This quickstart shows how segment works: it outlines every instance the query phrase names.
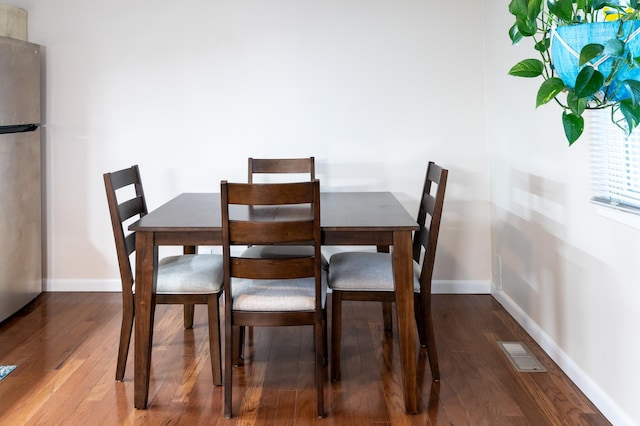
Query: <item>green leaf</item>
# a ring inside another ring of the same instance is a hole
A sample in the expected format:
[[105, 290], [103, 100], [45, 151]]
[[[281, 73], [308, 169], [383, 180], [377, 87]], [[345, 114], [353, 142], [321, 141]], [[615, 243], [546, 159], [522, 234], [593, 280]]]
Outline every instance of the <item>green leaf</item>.
[[626, 44], [622, 40], [616, 39], [609, 39], [605, 44], [603, 53], [606, 55], [617, 56], [623, 56]]
[[578, 0], [576, 1], [577, 5], [577, 9], [580, 10], [586, 11], [586, 4], [588, 1], [590, 2], [591, 0]]
[[580, 137], [584, 129], [584, 119], [579, 115], [571, 113], [563, 112], [562, 119], [565, 135], [568, 141], [570, 146]]
[[581, 115], [586, 108], [588, 99], [586, 98], [578, 98], [573, 91], [569, 91], [567, 95], [567, 104], [571, 111], [572, 112], [577, 115]]
[[630, 134], [635, 127], [640, 123], [640, 105], [634, 103], [630, 100], [625, 100], [620, 103], [620, 110], [625, 118], [628, 126], [628, 133]]
[[581, 66], [593, 59], [603, 54], [604, 46], [600, 44], [596, 44], [592, 43], [593, 44], [588, 44], [583, 47], [580, 53], [579, 66]]
[[536, 59], [526, 59], [519, 62], [511, 68], [508, 74], [513, 76], [524, 77], [536, 77], [542, 75], [543, 68], [543, 64], [540, 60]]
[[516, 44], [520, 41], [521, 41], [523, 37], [521, 33], [520, 33], [516, 24], [514, 24], [509, 30], [509, 36], [512, 42], [512, 44]]
[[573, 22], [573, 0], [559, 0], [554, 3], [550, 1], [546, 3], [548, 4], [549, 12], [556, 16], [560, 19], [567, 22]]
[[543, 82], [538, 91], [536, 99], [536, 108], [542, 105], [547, 103], [554, 98], [564, 90], [565, 90], [565, 86], [563, 81], [559, 78], [555, 77], [546, 80]]
[[519, 18], [519, 16], [516, 20], [516, 24], [520, 33], [524, 36], [527, 37], [535, 35], [537, 31], [537, 22], [528, 18]]
[[629, 80], [625, 80], [621, 83], [629, 90], [631, 96], [631, 100], [633, 104], [639, 104], [640, 102], [640, 82], [635, 80], [633, 80], [627, 79]]
[[[529, 20], [535, 22], [540, 14], [542, 10], [543, 0], [528, 0], [528, 16]], [[565, 0], [560, 0], [563, 1], [567, 1]]]
[[575, 90], [576, 96], [580, 98], [589, 98], [599, 91], [600, 91], [604, 83], [604, 78], [601, 73], [590, 66], [585, 66], [579, 73], [576, 79]]
[[509, 6], [509, 10], [516, 18], [516, 25], [520, 34], [523, 36], [533, 36], [537, 31], [537, 18], [541, 10], [541, 0], [511, 0]]
[[509, 12], [517, 18], [521, 18], [526, 19], [528, 15], [528, 0], [511, 0], [509, 7]]
[[534, 45], [535, 50], [536, 50], [542, 53], [546, 52], [549, 49], [550, 45], [550, 37], [546, 37]]

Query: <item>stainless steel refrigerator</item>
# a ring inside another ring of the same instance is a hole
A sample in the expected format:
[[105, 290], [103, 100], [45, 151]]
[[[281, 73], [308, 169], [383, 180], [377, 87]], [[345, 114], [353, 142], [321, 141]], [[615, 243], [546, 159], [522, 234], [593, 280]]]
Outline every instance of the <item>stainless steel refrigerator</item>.
[[40, 114], [41, 94], [41, 69], [40, 46], [31, 43], [0, 36], [0, 321], [4, 320], [22, 308], [42, 292], [42, 231], [41, 208], [42, 202]]

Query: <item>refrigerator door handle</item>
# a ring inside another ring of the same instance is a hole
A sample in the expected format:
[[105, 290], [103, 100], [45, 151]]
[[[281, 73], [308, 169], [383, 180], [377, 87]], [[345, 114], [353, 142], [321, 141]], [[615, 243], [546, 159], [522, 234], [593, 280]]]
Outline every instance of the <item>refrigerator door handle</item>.
[[22, 133], [34, 131], [37, 129], [38, 125], [34, 124], [24, 124], [22, 125], [21, 125], [0, 126], [0, 134], [18, 133]]

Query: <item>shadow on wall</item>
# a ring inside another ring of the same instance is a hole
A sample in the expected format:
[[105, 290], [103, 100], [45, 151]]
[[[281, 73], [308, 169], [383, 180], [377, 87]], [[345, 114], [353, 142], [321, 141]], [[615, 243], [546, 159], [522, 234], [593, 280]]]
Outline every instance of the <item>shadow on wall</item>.
[[550, 334], [559, 342], [563, 340], [562, 308], [567, 302], [564, 297], [564, 281], [559, 258], [565, 235], [564, 201], [566, 188], [563, 184], [518, 170], [512, 169], [510, 179], [509, 203], [506, 210], [497, 210], [495, 216], [498, 220], [494, 228], [494, 256], [498, 261], [499, 286], [534, 321]]
[[[493, 249], [494, 255], [494, 267], [499, 268], [494, 275], [506, 294], [561, 347], [567, 342], [588, 337], [575, 335], [577, 327], [571, 327], [572, 323], [583, 321], [591, 316], [589, 312], [589, 294], [600, 290], [592, 286], [594, 279], [592, 274], [606, 275], [607, 267], [597, 259], [567, 243], [567, 226], [569, 219], [565, 203], [567, 189], [564, 184], [539, 176], [512, 169], [510, 184], [509, 203], [506, 210], [494, 205]], [[578, 327], [586, 332], [588, 327]], [[566, 330], [571, 330], [571, 336]]]
[[448, 166], [449, 171], [441, 226], [434, 270], [434, 279], [439, 280], [466, 281], [490, 280], [491, 274], [490, 254], [491, 250], [489, 229], [490, 217], [490, 205], [487, 199], [484, 184], [487, 176], [483, 173], [477, 173], [452, 164]]

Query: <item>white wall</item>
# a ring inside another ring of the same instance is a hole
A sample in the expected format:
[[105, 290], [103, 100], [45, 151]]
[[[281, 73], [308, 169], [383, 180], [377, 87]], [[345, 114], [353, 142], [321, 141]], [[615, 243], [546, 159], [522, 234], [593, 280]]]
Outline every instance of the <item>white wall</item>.
[[534, 98], [539, 82], [507, 77], [510, 65], [532, 53], [526, 46], [512, 48], [506, 34], [511, 23], [506, 1], [458, 1], [454, 11], [430, 1], [407, 0], [247, 1], [193, 0], [189, 2], [42, 0], [15, 0], [11, 3], [29, 11], [29, 39], [46, 47], [46, 277], [48, 290], [109, 288], [118, 278], [101, 173], [139, 163], [151, 209], [183, 191], [216, 191], [221, 179], [244, 180], [247, 156], [315, 156], [323, 187], [338, 190], [392, 190], [411, 212], [415, 212], [427, 160], [435, 160], [451, 170], [435, 275], [437, 284], [481, 290], [500, 271], [490, 265], [501, 258], [503, 290], [494, 292], [615, 424], [640, 423], [636, 384], [640, 382], [640, 364], [635, 359], [640, 350], [636, 327], [640, 322], [637, 252], [640, 244], [639, 232], [599, 216], [589, 202], [588, 146], [584, 139], [569, 149], [562, 134], [559, 111], [550, 105], [534, 111]]
[[[473, 291], [488, 291], [490, 279], [488, 182], [482, 70], [469, 75], [465, 68], [470, 63], [482, 64], [481, 40], [467, 37], [466, 32], [481, 33], [480, 5], [471, 0], [456, 14], [461, 25], [446, 45], [441, 42], [449, 23], [434, 16], [432, 3], [421, 1], [350, 1], [252, 0], [235, 2], [204, 0], [185, 2], [134, 1], [14, 0], [13, 4], [29, 11], [29, 41], [44, 45], [46, 61], [46, 142], [47, 220], [46, 289], [108, 289], [117, 284], [118, 275], [101, 173], [139, 163], [151, 209], [184, 191], [218, 191], [220, 179], [246, 180], [246, 159], [250, 156], [315, 156], [323, 188], [337, 190], [390, 190], [415, 214], [428, 160], [434, 160], [451, 169], [435, 277], [442, 290], [451, 285]], [[471, 43], [466, 55], [458, 55], [452, 47]]]
[[508, 1], [484, 1], [487, 98], [487, 118], [492, 211], [492, 254], [495, 264], [500, 256], [502, 265], [502, 290], [495, 294], [512, 312], [615, 425], [639, 424], [638, 385], [640, 381], [640, 365], [637, 361], [640, 345], [637, 333], [640, 316], [637, 302], [640, 298], [639, 275], [640, 231], [600, 216], [590, 202], [589, 140], [585, 135], [573, 147], [568, 147], [561, 125], [561, 109], [552, 103], [535, 110], [535, 96], [542, 79], [511, 78], [506, 72], [519, 60], [535, 56], [531, 45], [512, 46], [506, 32], [513, 22], [507, 8]]

